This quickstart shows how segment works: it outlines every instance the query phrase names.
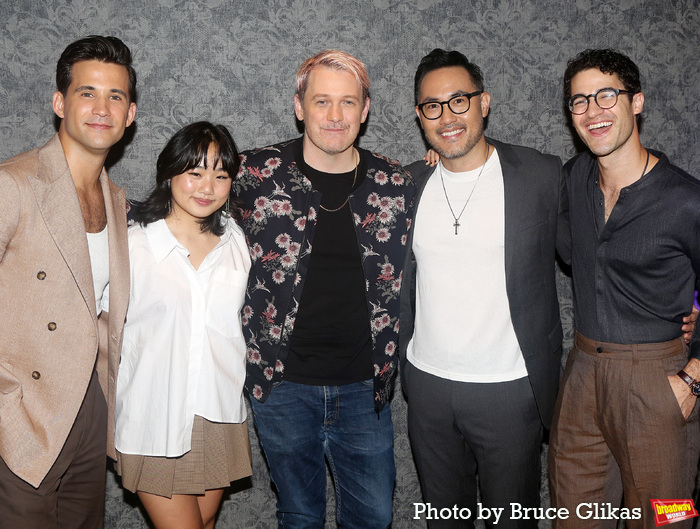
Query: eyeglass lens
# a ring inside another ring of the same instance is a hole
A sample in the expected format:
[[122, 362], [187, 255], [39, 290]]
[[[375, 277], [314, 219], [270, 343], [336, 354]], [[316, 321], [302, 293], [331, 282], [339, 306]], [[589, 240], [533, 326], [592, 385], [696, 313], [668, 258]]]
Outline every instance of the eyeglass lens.
[[470, 108], [470, 98], [465, 95], [458, 95], [445, 102], [430, 102], [426, 104], [422, 105], [421, 109], [425, 117], [429, 119], [437, 119], [442, 115], [443, 109], [443, 105], [446, 103], [451, 111], [456, 114], [462, 114], [467, 112]]
[[575, 114], [584, 114], [588, 109], [590, 98], [593, 98], [598, 106], [602, 109], [608, 109], [613, 107], [616, 105], [618, 98], [618, 92], [611, 88], [605, 88], [598, 91], [597, 93], [586, 96], [580, 95], [573, 98], [570, 102], [570, 110]]

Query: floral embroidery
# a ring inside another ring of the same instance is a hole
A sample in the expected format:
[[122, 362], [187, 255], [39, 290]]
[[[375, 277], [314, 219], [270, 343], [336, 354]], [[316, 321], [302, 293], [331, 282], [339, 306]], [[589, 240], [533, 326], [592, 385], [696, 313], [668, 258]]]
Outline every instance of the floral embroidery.
[[[294, 145], [296, 140], [242, 154], [238, 177], [234, 182], [235, 190], [245, 204], [242, 209], [243, 223], [253, 263], [241, 318], [247, 338], [248, 375], [246, 385], [253, 398], [264, 401], [274, 382], [281, 379], [311, 251], [320, 197], [298, 168], [294, 158]], [[391, 387], [390, 383], [396, 368], [396, 351], [398, 340], [399, 295], [407, 236], [410, 225], [409, 210], [414, 194], [413, 182], [398, 164], [380, 156], [361, 151], [367, 163], [366, 179], [350, 200], [364, 271], [373, 349], [372, 362], [375, 372], [375, 399], [378, 409], [387, 401]]]

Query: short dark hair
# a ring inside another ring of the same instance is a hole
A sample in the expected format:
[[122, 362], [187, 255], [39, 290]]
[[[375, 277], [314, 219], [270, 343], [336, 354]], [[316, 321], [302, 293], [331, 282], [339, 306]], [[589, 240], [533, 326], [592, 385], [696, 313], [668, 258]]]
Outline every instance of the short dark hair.
[[627, 56], [614, 49], [586, 49], [568, 62], [564, 77], [564, 98], [567, 103], [571, 96], [571, 81], [576, 74], [589, 69], [597, 69], [606, 74], [615, 74], [624, 85], [624, 89], [637, 93], [642, 91], [639, 69], [633, 61]]
[[457, 66], [466, 69], [470, 76], [477, 90], [484, 91], [484, 83], [482, 71], [477, 65], [469, 61], [465, 55], [455, 50], [448, 51], [437, 48], [422, 58], [416, 72], [414, 82], [414, 91], [415, 103], [418, 104], [420, 96], [420, 89], [423, 78], [430, 72], [441, 68]]
[[119, 38], [111, 36], [103, 36], [91, 35], [68, 45], [59, 58], [56, 69], [56, 84], [58, 91], [65, 95], [72, 81], [72, 68], [75, 63], [83, 61], [95, 60], [107, 63], [112, 63], [124, 66], [127, 70], [129, 78], [129, 98], [132, 103], [136, 100], [136, 74], [132, 64], [132, 59], [130, 50]]
[[[233, 139], [225, 126], [202, 121], [189, 124], [177, 131], [167, 143], [158, 157], [156, 169], [156, 185], [144, 202], [135, 204], [132, 215], [135, 220], [144, 226], [167, 217], [170, 211], [172, 195], [170, 184], [170, 179], [198, 166], [202, 162], [205, 167], [215, 167], [220, 163], [223, 170], [227, 172], [232, 180], [236, 178], [240, 162], [239, 155]], [[200, 222], [202, 231], [208, 231], [220, 236], [225, 232], [222, 223], [222, 214], [229, 213], [237, 220], [241, 220], [240, 208], [242, 204], [236, 195], [230, 194], [229, 202]], [[218, 149], [216, 160], [207, 160], [208, 149], [213, 145]]]

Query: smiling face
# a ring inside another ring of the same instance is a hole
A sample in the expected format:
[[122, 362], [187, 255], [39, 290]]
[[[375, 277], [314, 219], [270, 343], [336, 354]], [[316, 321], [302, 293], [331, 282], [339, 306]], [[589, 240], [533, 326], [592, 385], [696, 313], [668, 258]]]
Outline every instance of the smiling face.
[[58, 91], [53, 95], [53, 108], [57, 116], [62, 119], [59, 130], [59, 137], [66, 153], [81, 152], [105, 157], [110, 148], [122, 138], [125, 130], [133, 121], [136, 109], [135, 103], [129, 101], [128, 93], [129, 87], [129, 76], [126, 68], [120, 65], [93, 60], [75, 62], [72, 68], [72, 80], [65, 94]]
[[[415, 110], [430, 146], [439, 153], [446, 168], [453, 171], [462, 171], [469, 170], [483, 163], [483, 158], [486, 148], [474, 148], [484, 142], [484, 118], [488, 115], [490, 100], [489, 92], [485, 92], [480, 95], [472, 97], [469, 111], [462, 114], [455, 114], [444, 104], [442, 114], [438, 119], [430, 120], [426, 119], [417, 106]], [[420, 86], [419, 104], [431, 101], [446, 101], [457, 95], [470, 93], [477, 90], [467, 70], [459, 65], [432, 70], [424, 76]]]
[[303, 101], [295, 94], [295, 112], [298, 119], [304, 122], [304, 156], [307, 163], [320, 170], [326, 170], [321, 165], [327, 164], [329, 158], [348, 152], [358, 135], [361, 124], [366, 120], [369, 108], [369, 98], [363, 99], [361, 85], [350, 71], [338, 71], [323, 67], [318, 67], [309, 72], [308, 83]]
[[185, 221], [190, 220], [198, 222], [210, 216], [224, 205], [229, 196], [232, 180], [228, 173], [222, 169], [220, 160], [213, 166], [218, 157], [218, 149], [213, 144], [208, 149], [207, 156], [208, 163], [205, 167], [204, 160], [200, 161], [197, 166], [171, 178], [170, 183], [172, 197], [171, 206], [171, 212], [167, 217], [177, 221]]
[[[626, 94], [620, 94], [614, 107], [607, 109], [601, 109], [591, 97], [587, 111], [579, 115], [572, 115], [572, 122], [579, 136], [593, 154], [599, 157], [607, 156], [614, 152], [623, 152], [629, 146], [636, 146], [639, 142], [639, 136], [636, 119], [636, 115], [642, 112], [644, 100], [643, 93], [636, 93], [631, 98]], [[581, 71], [574, 76], [571, 81], [571, 95], [581, 94], [586, 95], [593, 94], [602, 88], [610, 88], [625, 89], [624, 85], [615, 74], [606, 74], [594, 68]]]

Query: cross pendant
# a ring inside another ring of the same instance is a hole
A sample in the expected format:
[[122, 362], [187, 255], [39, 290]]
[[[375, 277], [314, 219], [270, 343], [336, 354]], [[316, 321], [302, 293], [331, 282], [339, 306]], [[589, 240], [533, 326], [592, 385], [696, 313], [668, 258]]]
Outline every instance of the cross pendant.
[[457, 220], [456, 218], [454, 224], [455, 230], [455, 235], [459, 234], [458, 233], [458, 229], [460, 225], [458, 218]]

